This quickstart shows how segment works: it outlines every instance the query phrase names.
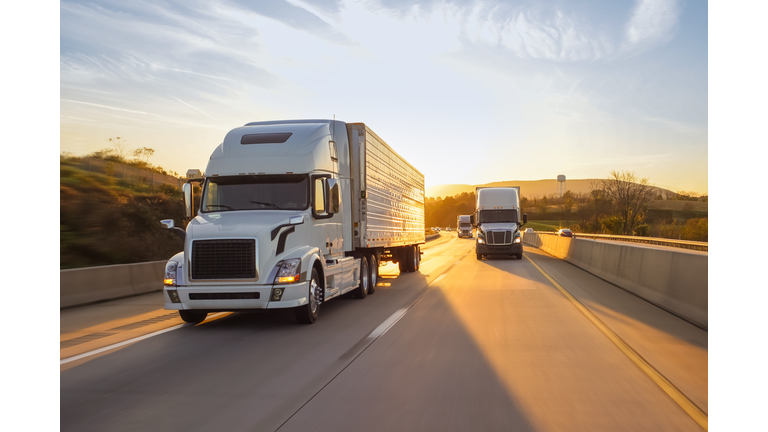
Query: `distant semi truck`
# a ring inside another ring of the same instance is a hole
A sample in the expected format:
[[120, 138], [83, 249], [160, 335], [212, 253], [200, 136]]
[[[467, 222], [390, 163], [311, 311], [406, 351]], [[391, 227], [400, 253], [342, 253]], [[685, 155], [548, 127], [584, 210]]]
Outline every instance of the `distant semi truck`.
[[460, 238], [464, 237], [471, 238], [473, 237], [473, 229], [471, 221], [471, 215], [459, 215], [457, 218], [457, 225], [458, 237]]
[[484, 256], [498, 255], [511, 256], [518, 259], [522, 259], [523, 255], [522, 237], [520, 229], [527, 221], [527, 214], [523, 214], [521, 219], [520, 196], [520, 186], [515, 187], [476, 187], [476, 204], [473, 224], [477, 227], [476, 252], [477, 259], [481, 260]]
[[[162, 221], [166, 228], [175, 230], [184, 240], [184, 251], [173, 256], [166, 265], [164, 285], [165, 309], [178, 310], [183, 321], [197, 323], [203, 321], [209, 312], [293, 308], [298, 322], [315, 323], [322, 304], [348, 292], [362, 299], [375, 291], [380, 261], [397, 262], [402, 273], [418, 271], [420, 266], [420, 245], [425, 243], [424, 218], [424, 176], [364, 124], [327, 120], [292, 120], [248, 123], [229, 132], [220, 145], [213, 150], [203, 178], [189, 181], [182, 186], [187, 218], [191, 218], [185, 229], [175, 228], [173, 220]], [[202, 198], [199, 207], [193, 203], [192, 182], [201, 182]]]

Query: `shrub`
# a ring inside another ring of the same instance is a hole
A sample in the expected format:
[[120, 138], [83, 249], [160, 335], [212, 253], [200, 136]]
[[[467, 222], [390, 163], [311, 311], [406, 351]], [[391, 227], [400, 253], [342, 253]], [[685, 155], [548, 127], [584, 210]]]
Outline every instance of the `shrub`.
[[683, 227], [681, 233], [682, 239], [694, 241], [708, 241], [708, 222], [707, 218], [695, 218], [693, 219], [689, 219]]
[[649, 225], [647, 224], [643, 224], [638, 226], [637, 226], [634, 232], [635, 237], [636, 236], [642, 236], [646, 237], [650, 236], [650, 232], [651, 230]]

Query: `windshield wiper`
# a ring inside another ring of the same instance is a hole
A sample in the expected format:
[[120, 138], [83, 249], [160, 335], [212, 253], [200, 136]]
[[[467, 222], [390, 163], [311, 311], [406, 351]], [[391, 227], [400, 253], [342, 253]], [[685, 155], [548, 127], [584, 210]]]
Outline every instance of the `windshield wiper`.
[[261, 202], [255, 201], [250, 201], [251, 203], [264, 205], [266, 206], [270, 206], [275, 209], [283, 210], [284, 209], [272, 203]]
[[207, 207], [223, 207], [229, 210], [235, 210], [229, 206], [225, 205], [211, 204], [207, 204]]

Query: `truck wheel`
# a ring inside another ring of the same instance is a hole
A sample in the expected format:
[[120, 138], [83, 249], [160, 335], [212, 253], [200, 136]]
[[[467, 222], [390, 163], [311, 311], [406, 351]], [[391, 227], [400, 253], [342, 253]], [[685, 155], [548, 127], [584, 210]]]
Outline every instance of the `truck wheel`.
[[373, 294], [378, 281], [378, 272], [379, 268], [377, 260], [375, 254], [373, 254], [368, 256], [369, 274], [369, 288], [368, 293]]
[[359, 283], [358, 287], [354, 291], [354, 297], [359, 299], [363, 299], [367, 296], [369, 289], [369, 280], [370, 278], [368, 261], [365, 257], [361, 257], [360, 260], [359, 279]]
[[417, 245], [412, 247], [407, 247], [406, 252], [406, 257], [407, 271], [412, 272], [418, 271], [420, 266], [420, 255]]
[[207, 316], [207, 312], [203, 311], [189, 310], [179, 310], [179, 314], [182, 320], [188, 323], [197, 324], [203, 322]]
[[399, 261], [398, 264], [399, 269], [400, 273], [404, 273], [408, 271], [407, 268], [406, 262], [404, 261]]
[[323, 288], [318, 284], [319, 277], [316, 269], [313, 267], [308, 290], [308, 303], [294, 309], [296, 320], [302, 324], [312, 324], [317, 320], [319, 312], [319, 308], [322, 302]]
[[477, 260], [482, 260], [482, 257], [483, 255], [479, 253], [476, 254]]

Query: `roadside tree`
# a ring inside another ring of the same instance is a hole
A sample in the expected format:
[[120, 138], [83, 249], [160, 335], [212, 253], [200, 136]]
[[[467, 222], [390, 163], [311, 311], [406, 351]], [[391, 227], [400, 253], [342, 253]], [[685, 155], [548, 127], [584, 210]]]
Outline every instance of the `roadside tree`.
[[602, 180], [602, 188], [605, 192], [606, 196], [614, 202], [614, 214], [618, 217], [622, 224], [622, 231], [624, 235], [628, 235], [632, 233], [635, 227], [643, 221], [648, 204], [653, 198], [653, 186], [649, 183], [647, 178], [638, 178], [634, 172], [626, 171], [612, 171], [608, 179]]

